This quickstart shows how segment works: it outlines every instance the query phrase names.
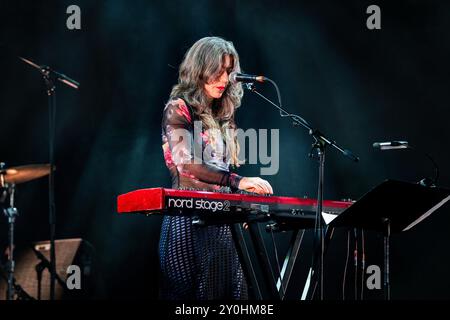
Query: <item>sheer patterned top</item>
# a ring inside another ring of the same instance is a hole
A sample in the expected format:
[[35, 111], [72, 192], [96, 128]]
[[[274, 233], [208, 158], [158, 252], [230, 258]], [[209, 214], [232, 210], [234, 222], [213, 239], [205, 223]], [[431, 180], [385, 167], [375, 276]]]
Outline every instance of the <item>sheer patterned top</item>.
[[169, 169], [172, 180], [172, 188], [190, 188], [214, 191], [227, 189], [236, 190], [242, 177], [229, 171], [230, 164], [225, 152], [226, 146], [223, 138], [217, 139], [212, 138], [211, 130], [204, 129], [199, 118], [195, 113], [192, 107], [187, 104], [183, 99], [179, 98], [168, 101], [164, 109], [162, 123], [162, 146], [166, 165]]

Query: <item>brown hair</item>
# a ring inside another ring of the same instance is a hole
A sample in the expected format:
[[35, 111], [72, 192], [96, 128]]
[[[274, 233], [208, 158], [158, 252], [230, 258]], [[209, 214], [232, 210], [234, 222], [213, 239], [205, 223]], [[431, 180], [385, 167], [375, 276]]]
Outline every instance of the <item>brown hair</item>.
[[[221, 71], [225, 55], [230, 55], [232, 63], [233, 71], [240, 72], [239, 56], [232, 42], [223, 39], [219, 37], [206, 37], [197, 41], [186, 53], [179, 69], [179, 76], [178, 83], [173, 87], [170, 95], [171, 99], [177, 98], [181, 98], [194, 108], [194, 112], [198, 115], [206, 129], [217, 129], [221, 132], [227, 147], [227, 153], [230, 157], [232, 165], [239, 166], [238, 154], [239, 152], [239, 146], [235, 133], [236, 125], [234, 119], [235, 110], [240, 106], [243, 92], [241, 83], [229, 84], [220, 98], [214, 101], [214, 106], [209, 107], [209, 100], [204, 90], [204, 84], [218, 77]], [[214, 132], [218, 130], [210, 130]]]

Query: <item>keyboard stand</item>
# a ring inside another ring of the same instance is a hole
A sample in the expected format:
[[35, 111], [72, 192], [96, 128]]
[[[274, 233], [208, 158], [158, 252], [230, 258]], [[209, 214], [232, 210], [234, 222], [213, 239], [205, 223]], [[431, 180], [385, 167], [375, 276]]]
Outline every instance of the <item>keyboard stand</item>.
[[271, 265], [269, 255], [260, 228], [260, 222], [267, 222], [267, 220], [256, 220], [247, 222], [246, 225], [254, 253], [256, 257], [256, 264], [248, 249], [243, 232], [241, 223], [230, 224], [235, 245], [245, 276], [254, 296], [253, 298], [259, 300], [272, 300], [276, 301], [285, 299], [286, 293], [298, 254], [303, 235], [303, 232], [299, 232], [300, 229], [308, 229], [314, 227], [315, 214], [311, 213], [302, 217], [297, 218], [287, 253], [281, 271], [281, 275], [277, 277], [274, 273]]

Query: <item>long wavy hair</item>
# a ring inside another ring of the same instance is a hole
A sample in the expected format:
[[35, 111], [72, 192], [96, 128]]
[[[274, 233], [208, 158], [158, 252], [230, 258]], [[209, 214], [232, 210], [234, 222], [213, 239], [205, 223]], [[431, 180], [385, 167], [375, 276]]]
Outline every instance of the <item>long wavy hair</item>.
[[[239, 146], [235, 132], [236, 126], [234, 118], [235, 110], [240, 106], [243, 93], [242, 85], [238, 83], [228, 85], [222, 95], [220, 99], [214, 99], [212, 106], [204, 90], [204, 85], [214, 80], [220, 76], [225, 56], [229, 54], [232, 64], [232, 71], [241, 72], [238, 54], [232, 42], [223, 39], [219, 37], [204, 37], [193, 44], [191, 48], [187, 51], [179, 68], [179, 75], [178, 82], [172, 89], [170, 96], [171, 99], [180, 98], [184, 99], [187, 103], [193, 107], [196, 114], [200, 119], [205, 129], [209, 129], [209, 132], [220, 132], [225, 141], [226, 146], [227, 158], [229, 157], [231, 165], [235, 166], [239, 166]], [[217, 139], [214, 135], [211, 135], [212, 140]]]

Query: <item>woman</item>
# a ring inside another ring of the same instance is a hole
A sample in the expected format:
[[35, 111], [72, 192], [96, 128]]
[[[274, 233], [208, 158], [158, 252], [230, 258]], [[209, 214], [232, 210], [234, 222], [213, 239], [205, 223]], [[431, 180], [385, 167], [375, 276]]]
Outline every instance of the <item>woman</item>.
[[[239, 148], [235, 132], [234, 112], [240, 105], [243, 91], [240, 83], [229, 84], [229, 74], [234, 71], [240, 72], [239, 57], [232, 43], [217, 37], [206, 37], [197, 41], [187, 52], [180, 66], [178, 83], [172, 89], [169, 101], [164, 109], [162, 124], [162, 141], [165, 161], [171, 175], [173, 188], [192, 188], [213, 191], [230, 191], [243, 190], [263, 194], [270, 194], [274, 192], [267, 181], [257, 177], [242, 177], [229, 171], [229, 166], [239, 166], [238, 154]], [[247, 287], [228, 225], [216, 225], [205, 227], [193, 227], [191, 218], [187, 216], [179, 217], [165, 216], [162, 225], [159, 252], [162, 275], [161, 299], [247, 299]]]

